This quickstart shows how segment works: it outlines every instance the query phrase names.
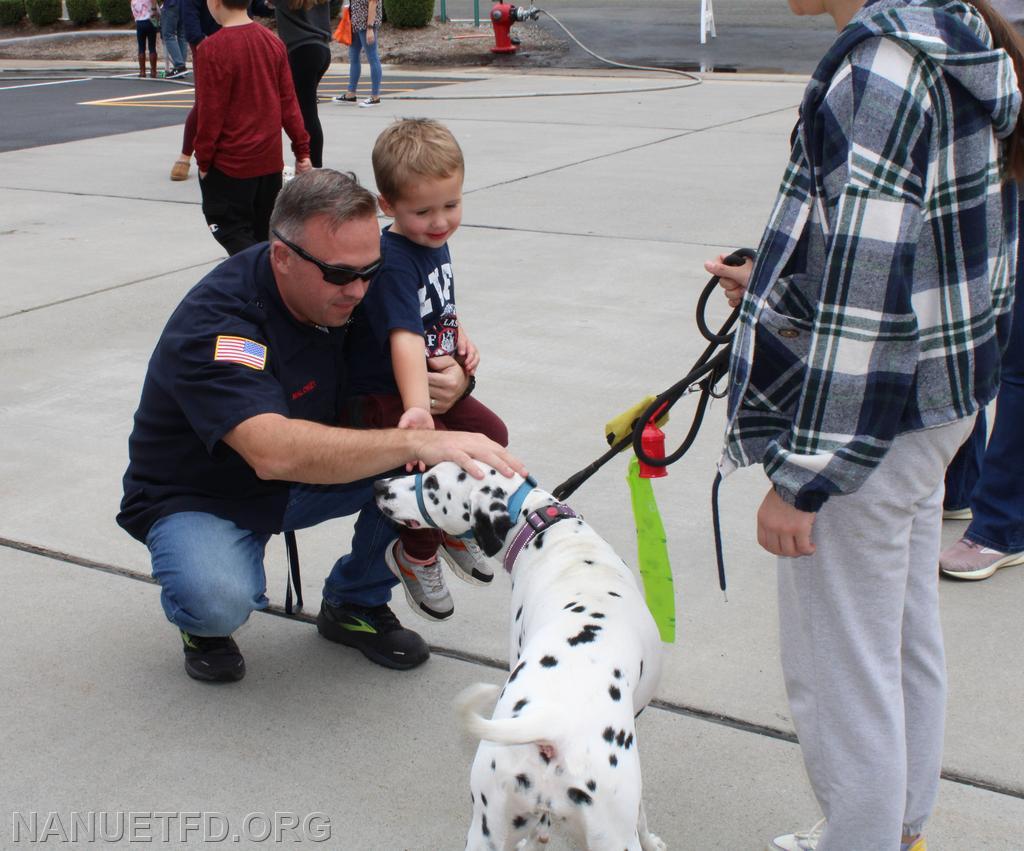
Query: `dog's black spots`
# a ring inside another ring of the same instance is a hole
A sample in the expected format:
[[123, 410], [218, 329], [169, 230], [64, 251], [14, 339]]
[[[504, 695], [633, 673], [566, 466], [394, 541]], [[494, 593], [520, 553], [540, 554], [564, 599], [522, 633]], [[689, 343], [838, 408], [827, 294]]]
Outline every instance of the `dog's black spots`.
[[574, 787], [570, 787], [567, 791], [568, 796], [573, 803], [579, 806], [586, 805], [591, 805], [593, 801], [592, 797], [581, 789]]
[[475, 804], [475, 796], [473, 792], [471, 790], [470, 795], [471, 799], [471, 803]]
[[628, 750], [631, 746], [634, 740], [634, 736], [633, 733], [630, 733], [625, 742], [624, 747]]
[[592, 559], [586, 559], [585, 558], [584, 563], [591, 567], [594, 563]]
[[596, 619], [601, 619], [605, 618], [605, 614], [601, 612], [594, 612], [590, 614], [590, 617]]
[[618, 702], [621, 698], [621, 692], [619, 688], [613, 684], [614, 685], [609, 686], [608, 690], [612, 700]]
[[507, 682], [510, 683], [514, 681], [517, 677], [520, 672], [525, 666], [526, 662], [522, 660], [516, 667], [508, 678]]
[[429, 474], [423, 481], [423, 486], [425, 490], [433, 491], [439, 489], [439, 482], [435, 474]]
[[550, 764], [552, 756], [550, 752], [542, 745], [539, 752], [541, 757], [545, 764]]
[[532, 786], [532, 782], [527, 775], [523, 773], [516, 775], [517, 786], [525, 791], [525, 790], [529, 790]]
[[447, 515], [447, 507], [442, 507], [442, 513], [446, 515]]
[[489, 475], [493, 476], [496, 475], [496, 470], [492, 468], [489, 472]]
[[604, 740], [611, 743], [615, 737], [615, 733], [614, 729], [610, 725], [604, 729], [603, 736]]
[[490, 831], [488, 826], [486, 812], [482, 816], [482, 824], [481, 828], [483, 836], [490, 836]]
[[394, 517], [394, 511], [388, 507], [384, 507], [382, 510], [383, 514], [388, 517]]
[[493, 491], [493, 496], [498, 499], [504, 499], [507, 495], [506, 491], [500, 487], [496, 487]]
[[524, 606], [520, 606], [517, 611], [514, 618], [514, 621], [518, 621], [522, 615], [523, 607]]
[[571, 601], [564, 606], [563, 609], [569, 609], [577, 605], [577, 601]]
[[490, 494], [492, 490], [490, 486], [484, 486], [480, 488], [480, 492], [486, 494]]
[[417, 489], [416, 488], [415, 484], [411, 484], [408, 488], [410, 491], [414, 491]]
[[[550, 821], [550, 813], [543, 813], [540, 819], [540, 824], [543, 826], [550, 826], [551, 822]], [[542, 803], [538, 798], [538, 804]]]
[[481, 800], [484, 807], [488, 806], [487, 805], [487, 801], [486, 797], [484, 793], [481, 793]]
[[625, 730], [620, 730], [616, 738], [616, 743], [620, 748], [624, 745], [626, 735]]
[[639, 675], [638, 679], [643, 677], [644, 662], [642, 658], [640, 661], [639, 674]]
[[461, 482], [465, 480], [468, 474], [464, 471], [460, 471], [460, 472], [457, 477], [457, 481]]
[[527, 699], [523, 698], [516, 702], [513, 707], [513, 714], [520, 712], [529, 702]]
[[608, 591], [609, 595], [615, 597], [621, 597], [621, 594], [618, 593], [614, 591]]
[[464, 521], [469, 522], [471, 518], [471, 516], [468, 512], [468, 511], [463, 513], [462, 518]]
[[435, 494], [428, 494], [430, 500], [433, 505], [440, 505], [440, 501]]
[[539, 533], [534, 539], [533, 543], [533, 547], [539, 550], [543, 545], [544, 538], [543, 533]]
[[490, 766], [491, 770], [494, 771], [496, 770], [496, 761], [492, 759]]
[[620, 669], [617, 668], [613, 670], [613, 675], [616, 679], [620, 679], [622, 675]]
[[517, 815], [512, 821], [513, 828], [517, 829], [521, 829], [527, 824], [528, 820], [525, 816]]
[[549, 668], [557, 666], [558, 662], [556, 658], [550, 655], [546, 655], [541, 658], [540, 663], [542, 667]]
[[575, 613], [581, 613], [585, 611], [586, 607], [583, 605], [578, 605], [571, 610]]
[[571, 637], [567, 640], [570, 646], [575, 646], [579, 644], [594, 642], [597, 632], [601, 630], [601, 626], [594, 624], [586, 624], [576, 636]]
[[616, 767], [618, 763], [617, 757], [614, 753], [609, 756], [609, 763], [612, 768]]
[[586, 785], [589, 791], [593, 792], [596, 791], [597, 783], [592, 779], [587, 781]]
[[497, 514], [503, 511], [506, 507], [504, 503], [497, 501], [495, 501], [490, 504], [489, 509], [492, 512]]

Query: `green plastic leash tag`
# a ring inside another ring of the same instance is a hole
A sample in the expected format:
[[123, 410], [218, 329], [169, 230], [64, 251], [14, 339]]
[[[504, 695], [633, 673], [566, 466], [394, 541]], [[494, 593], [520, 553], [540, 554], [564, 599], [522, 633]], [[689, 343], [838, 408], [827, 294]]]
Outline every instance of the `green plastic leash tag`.
[[654, 494], [651, 480], [640, 477], [638, 459], [634, 457], [630, 459], [627, 477], [636, 527], [639, 568], [644, 587], [646, 602], [657, 626], [663, 643], [674, 643], [676, 618], [674, 584], [668, 556], [666, 536]]

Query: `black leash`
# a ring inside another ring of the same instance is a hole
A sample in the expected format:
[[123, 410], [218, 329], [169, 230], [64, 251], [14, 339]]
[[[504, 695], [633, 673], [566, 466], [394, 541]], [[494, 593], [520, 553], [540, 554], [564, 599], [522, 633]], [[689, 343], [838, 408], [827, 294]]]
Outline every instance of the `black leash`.
[[[698, 300], [696, 311], [697, 326], [701, 334], [709, 343], [690, 371], [680, 380], [656, 397], [633, 423], [631, 433], [613, 444], [604, 454], [557, 486], [551, 494], [561, 502], [574, 492], [613, 457], [631, 445], [639, 461], [650, 466], [665, 467], [675, 463], [689, 450], [699, 431], [710, 399], [723, 397], [724, 392], [715, 392], [716, 385], [727, 375], [733, 337], [732, 329], [739, 315], [739, 308], [734, 309], [717, 332], [713, 332], [706, 323], [705, 314], [708, 301], [717, 288], [720, 280], [719, 276], [713, 276], [705, 286]], [[644, 451], [642, 441], [644, 426], [653, 419], [660, 417], [685, 395], [699, 391], [699, 397], [692, 425], [679, 447], [664, 458], [653, 458]], [[717, 474], [712, 489], [712, 511], [720, 586], [724, 593], [726, 587], [717, 498], [721, 475]], [[754, 260], [756, 255], [752, 249], [741, 248], [728, 255], [723, 262], [730, 266], [742, 266], [747, 259]]]

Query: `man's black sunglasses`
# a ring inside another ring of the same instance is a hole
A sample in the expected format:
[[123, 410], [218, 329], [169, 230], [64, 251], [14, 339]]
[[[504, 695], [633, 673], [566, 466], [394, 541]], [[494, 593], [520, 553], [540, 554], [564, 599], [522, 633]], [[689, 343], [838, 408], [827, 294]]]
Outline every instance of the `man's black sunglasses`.
[[275, 228], [271, 233], [301, 258], [317, 266], [326, 282], [339, 286], [345, 286], [360, 278], [369, 284], [382, 265], [382, 257], [360, 269], [339, 265], [327, 264], [310, 254], [300, 247], [281, 235]]

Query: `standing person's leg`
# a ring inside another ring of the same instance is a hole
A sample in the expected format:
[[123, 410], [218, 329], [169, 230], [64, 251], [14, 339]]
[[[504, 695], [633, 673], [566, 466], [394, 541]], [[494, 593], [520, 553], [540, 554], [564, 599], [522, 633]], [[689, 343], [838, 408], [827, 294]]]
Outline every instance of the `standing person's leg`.
[[161, 19], [161, 33], [165, 48], [173, 68], [176, 71], [185, 66], [185, 60], [178, 34], [179, 29], [183, 24], [178, 3], [165, 3]]
[[360, 103], [360, 106], [371, 106], [379, 103], [382, 79], [382, 66], [379, 58], [377, 41], [378, 27], [373, 27], [374, 39], [372, 44], [368, 43], [366, 31], [361, 31], [360, 36], [370, 69], [371, 79], [371, 96]]
[[[942, 552], [939, 563], [944, 574], [961, 579], [985, 579], [1002, 567], [1024, 564], [1024, 466], [1024, 440], [1019, 424], [1024, 421], [1024, 283], [1020, 283], [1013, 308], [1013, 317], [1008, 344], [1004, 354], [994, 422], [979, 479], [971, 499], [973, 518], [963, 537]], [[1019, 268], [1018, 283], [1024, 279]]]
[[151, 75], [152, 78], [157, 78], [157, 73], [158, 56], [156, 48], [157, 31], [156, 27], [150, 19], [147, 35]]
[[153, 575], [161, 587], [161, 603], [169, 621], [183, 632], [186, 671], [192, 678], [211, 681], [231, 681], [241, 679], [245, 672], [244, 662], [230, 635], [246, 621], [251, 613], [268, 606], [263, 560], [267, 536], [241, 529], [230, 521], [203, 512], [181, 512], [161, 518], [150, 529], [146, 542], [151, 554]]
[[323, 44], [309, 44], [297, 48], [289, 52], [288, 57], [297, 98], [305, 127], [310, 138], [310, 157], [313, 167], [322, 168], [323, 136], [322, 127], [318, 116], [317, 89], [320, 81], [330, 64], [330, 50]]
[[145, 54], [146, 40], [146, 31], [145, 26], [150, 22], [138, 20], [135, 23], [136, 28], [137, 46], [138, 51], [139, 77], [143, 79], [146, 75], [146, 58]]
[[969, 519], [971, 515], [970, 500], [979, 478], [986, 448], [987, 434], [987, 421], [983, 410], [978, 417], [974, 429], [966, 442], [961, 446], [946, 472], [943, 507], [945, 519]]
[[347, 90], [347, 94], [355, 95], [361, 75], [361, 45], [366, 33], [353, 29], [352, 34], [352, 40], [348, 48], [349, 68], [349, 80]]
[[[186, 117], [183, 133], [182, 150], [171, 169], [170, 178], [173, 182], [187, 179], [190, 166], [191, 158], [194, 152], [194, 145], [197, 129], [197, 110], [195, 100]], [[193, 77], [195, 77], [197, 65], [197, 52], [192, 48]], [[195, 99], [197, 93], [193, 89], [193, 98]]]
[[[831, 498], [817, 515], [813, 533], [816, 550], [813, 556], [779, 560], [779, 607], [781, 656], [790, 705], [809, 779], [827, 821], [818, 846], [821, 851], [876, 851], [898, 847], [909, 796], [916, 808], [930, 807], [931, 768], [941, 757], [941, 725], [944, 684], [935, 678], [936, 665], [941, 665], [941, 635], [934, 632], [938, 614], [928, 608], [935, 598], [922, 591], [921, 552], [938, 548], [937, 536], [927, 545], [924, 534], [938, 535], [937, 515], [944, 470], [974, 423], [970, 419], [898, 437], [881, 463], [857, 493]], [[920, 702], [925, 694], [939, 705], [905, 707], [904, 688], [909, 688], [909, 699]], [[922, 731], [908, 744], [908, 717], [922, 724]], [[903, 623], [909, 588], [914, 589], [908, 619]], [[928, 813], [917, 809], [912, 817], [921, 823]], [[916, 775], [908, 780], [908, 763]], [[904, 679], [903, 663], [911, 667]]]
[[429, 657], [429, 648], [418, 634], [403, 627], [387, 605], [395, 580], [385, 561], [385, 554], [395, 540], [396, 531], [377, 508], [372, 496], [372, 481], [365, 480], [342, 486], [316, 486], [296, 485], [292, 487], [284, 520], [285, 529], [305, 528], [334, 518], [358, 513], [350, 553], [337, 560], [325, 582], [321, 610], [316, 623], [323, 638], [357, 648], [370, 660], [390, 668], [407, 669], [419, 665]]
[[[225, 249], [229, 255], [233, 255], [259, 242], [254, 229], [254, 212], [257, 192], [264, 178], [234, 178], [224, 174], [214, 166], [200, 182], [202, 198], [202, 211], [213, 236]], [[278, 174], [278, 189], [280, 179]]]

